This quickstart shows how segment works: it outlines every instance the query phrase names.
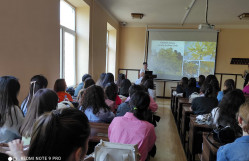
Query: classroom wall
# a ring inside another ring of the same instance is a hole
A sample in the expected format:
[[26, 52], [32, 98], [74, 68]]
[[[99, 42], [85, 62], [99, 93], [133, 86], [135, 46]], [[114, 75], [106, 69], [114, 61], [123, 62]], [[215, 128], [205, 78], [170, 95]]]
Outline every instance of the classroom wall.
[[[242, 74], [247, 67], [248, 66], [242, 65], [230, 65], [230, 58], [248, 58], [249, 54], [249, 44], [248, 46], [249, 38], [249, 29], [220, 29], [221, 32], [219, 33], [218, 44], [217, 56], [216, 65], [216, 73], [225, 73]], [[120, 43], [119, 68], [138, 69], [142, 68], [142, 62], [144, 61], [145, 45], [145, 35], [146, 27], [122, 27], [120, 30]]]
[[[100, 74], [106, 71], [106, 43], [107, 23], [108, 23], [114, 27], [117, 31], [117, 40], [119, 40], [119, 22], [108, 13], [96, 0], [85, 0], [85, 1], [90, 7], [90, 46], [89, 67], [89, 72], [93, 77], [94, 80], [97, 80], [99, 78]], [[119, 43], [117, 41], [117, 48], [116, 46], [117, 52], [118, 50], [118, 45]], [[118, 52], [116, 53], [117, 59], [118, 57]], [[116, 68], [116, 72], [117, 74], [117, 70]], [[118, 62], [115, 63], [118, 64]]]
[[[249, 68], [245, 65], [230, 65], [230, 58], [248, 58], [249, 54], [249, 44], [248, 46], [249, 38], [249, 29], [231, 29], [221, 28], [219, 34], [217, 55], [216, 66], [216, 73], [225, 73], [242, 74], [246, 68]], [[142, 69], [142, 62], [144, 61], [145, 45], [145, 41], [146, 27], [121, 27], [120, 32], [120, 43], [119, 68], [134, 69]], [[157, 95], [162, 96], [163, 92], [163, 82], [156, 82], [157, 91]], [[166, 96], [170, 96], [170, 86], [176, 86], [175, 82], [171, 85], [168, 83], [165, 88], [166, 90]], [[128, 72], [130, 73], [128, 77], [132, 79], [133, 83], [136, 77], [137, 79], [137, 72]], [[243, 80], [240, 76], [238, 79], [238, 88], [242, 88]], [[222, 85], [223, 83], [226, 78], [227, 77], [223, 77]], [[234, 76], [228, 78], [234, 79]], [[149, 69], [149, 63], [148, 66]]]
[[18, 78], [21, 85], [21, 89], [19, 95], [20, 104], [28, 93], [30, 78], [37, 74], [42, 74], [48, 78], [48, 87], [52, 88], [56, 79], [59, 78], [60, 64], [60, 51], [59, 6], [59, 0], [6, 0], [4, 1], [0, 1], [0, 18], [1, 22], [0, 29], [0, 76], [7, 75], [12, 75]]

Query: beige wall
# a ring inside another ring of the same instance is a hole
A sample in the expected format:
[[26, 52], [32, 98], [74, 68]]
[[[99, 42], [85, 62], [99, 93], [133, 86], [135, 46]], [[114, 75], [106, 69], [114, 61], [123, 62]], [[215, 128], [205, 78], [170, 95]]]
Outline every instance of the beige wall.
[[143, 65], [142, 64], [144, 60], [145, 46], [145, 40], [146, 28], [144, 27], [121, 27], [120, 32], [120, 37], [119, 64], [119, 68], [134, 69], [138, 69], [142, 68]]
[[77, 76], [76, 83], [78, 84], [82, 82], [82, 76], [87, 73], [89, 73], [89, 47], [90, 27], [90, 7], [86, 5], [84, 5], [84, 6], [76, 8], [76, 30], [77, 34], [76, 41], [76, 78]]
[[[105, 72], [106, 66], [106, 43], [107, 23], [108, 23], [114, 27], [117, 31], [119, 34], [119, 25], [118, 21], [111, 16], [108, 12], [104, 10], [102, 6], [95, 0], [85, 0], [85, 1], [90, 7], [90, 45], [89, 68], [89, 72], [93, 77], [94, 81], [98, 79], [101, 73]], [[117, 33], [117, 41], [119, 37]], [[118, 51], [118, 44], [116, 48]], [[118, 54], [117, 52], [117, 56], [118, 58]]]
[[52, 88], [55, 81], [59, 77], [60, 63], [60, 50], [59, 17], [59, 0], [7, 0], [3, 1], [0, 1], [0, 18], [1, 22], [0, 29], [0, 76], [7, 75], [12, 75], [18, 78], [21, 84], [21, 90], [19, 96], [20, 104], [28, 92], [30, 78], [37, 74], [43, 74], [49, 81], [48, 87]]

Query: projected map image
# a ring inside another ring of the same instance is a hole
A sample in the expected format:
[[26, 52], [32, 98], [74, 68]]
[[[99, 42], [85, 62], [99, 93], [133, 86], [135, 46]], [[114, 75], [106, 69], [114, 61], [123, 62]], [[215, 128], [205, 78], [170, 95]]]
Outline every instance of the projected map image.
[[189, 77], [197, 77], [201, 74], [206, 75], [213, 74], [215, 65], [216, 46], [216, 42], [208, 42], [186, 41], [165, 41], [153, 40], [151, 46], [151, 54], [148, 60], [150, 70], [153, 70], [158, 76], [158, 78], [175, 79], [180, 79], [184, 76]]

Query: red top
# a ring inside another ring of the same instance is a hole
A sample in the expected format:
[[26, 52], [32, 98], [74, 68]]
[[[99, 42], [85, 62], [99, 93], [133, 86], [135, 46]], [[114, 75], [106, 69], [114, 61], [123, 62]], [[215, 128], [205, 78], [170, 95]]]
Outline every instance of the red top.
[[64, 101], [66, 95], [68, 100], [68, 101], [72, 102], [73, 100], [70, 94], [66, 92], [60, 91], [61, 92], [57, 92], [58, 97], [59, 99], [58, 103]]

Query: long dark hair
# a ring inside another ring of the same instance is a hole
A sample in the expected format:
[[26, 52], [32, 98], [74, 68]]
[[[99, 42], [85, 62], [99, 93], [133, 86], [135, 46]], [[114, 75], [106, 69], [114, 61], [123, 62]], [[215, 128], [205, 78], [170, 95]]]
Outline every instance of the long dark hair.
[[86, 151], [85, 146], [87, 143], [88, 138], [90, 134], [90, 129], [89, 122], [87, 118], [84, 113], [76, 109], [68, 108], [64, 108], [47, 113], [43, 115], [35, 122], [31, 138], [31, 142], [28, 153], [28, 157], [45, 156], [51, 156], [49, 157], [58, 156], [62, 158], [60, 159], [66, 161], [72, 153], [79, 148], [82, 148], [83, 153], [87, 152]]
[[235, 89], [235, 83], [233, 79], [227, 79], [224, 83], [224, 87], [225, 85], [227, 89], [222, 91], [224, 92], [223, 93], [225, 94], [230, 91], [234, 89]]
[[[11, 112], [13, 106], [18, 106], [19, 103], [17, 97], [18, 94], [20, 89], [20, 85], [18, 80], [15, 77], [11, 76], [2, 76], [4, 77], [0, 77], [0, 127], [2, 127], [5, 123], [7, 116], [10, 117], [11, 121], [11, 127], [13, 124], [13, 118], [11, 117], [14, 117]], [[16, 119], [17, 121], [17, 113], [14, 107], [14, 111]]]
[[22, 104], [21, 109], [24, 110], [24, 108], [29, 106], [34, 95], [39, 89], [46, 88], [48, 84], [48, 82], [46, 78], [47, 77], [45, 77], [42, 75], [36, 75], [32, 77], [30, 81], [30, 88], [28, 96], [26, 97]]
[[145, 89], [140, 85], [139, 85], [133, 84], [135, 85], [130, 86], [129, 91], [129, 95], [131, 98], [133, 94], [139, 91], [143, 91], [144, 93]]
[[87, 78], [84, 83], [84, 89], [85, 89], [89, 87], [90, 87], [90, 86], [95, 84], [95, 81], [91, 78]]
[[118, 75], [118, 78], [117, 83], [116, 83], [119, 88], [121, 87], [121, 84], [124, 79], [125, 79], [125, 75], [121, 73]]
[[32, 132], [32, 130], [34, 123], [39, 116], [46, 112], [49, 112], [56, 109], [58, 102], [58, 97], [56, 93], [52, 90], [48, 89], [41, 89], [37, 91], [32, 100], [26, 116], [20, 130], [21, 135], [26, 137], [30, 137]]
[[150, 121], [149, 120], [151, 119], [149, 118], [151, 113], [148, 108], [150, 103], [150, 98], [148, 94], [142, 91], [138, 91], [133, 94], [129, 103], [135, 117], [136, 117], [140, 120]]
[[101, 87], [96, 85], [91, 85], [93, 86], [88, 87], [84, 92], [82, 96], [80, 104], [81, 104], [83, 110], [85, 110], [90, 107], [94, 108], [93, 109], [93, 113], [96, 114], [98, 113], [101, 108], [103, 108], [105, 112], [110, 110], [110, 108], [106, 105], [104, 96], [104, 92], [102, 88]]
[[246, 76], [244, 84], [244, 88], [248, 83], [249, 79], [249, 72]]
[[194, 78], [190, 78], [188, 82], [188, 88], [191, 88], [196, 87], [196, 79]]
[[105, 88], [105, 86], [109, 83], [114, 83], [114, 75], [111, 73], [106, 73], [105, 77], [102, 84], [102, 87]]
[[230, 91], [224, 95], [219, 105], [218, 104], [219, 110], [218, 124], [225, 126], [228, 124], [235, 126], [237, 125], [236, 113], [238, 112], [240, 105], [244, 103], [245, 102], [245, 98], [243, 92], [239, 89], [235, 89], [231, 91]]
[[142, 79], [140, 85], [145, 85], [143, 84], [147, 81], [146, 80], [150, 79], [149, 75], [147, 74], [145, 74]]
[[205, 81], [205, 76], [203, 75], [199, 75], [199, 79], [198, 84], [200, 88], [204, 83]]
[[129, 89], [131, 85], [131, 83], [129, 79], [124, 79], [123, 81], [122, 79], [121, 85], [119, 90], [119, 94], [124, 96], [127, 97], [129, 96]]
[[54, 91], [57, 92], [64, 91], [65, 93], [66, 89], [66, 84], [65, 79], [57, 79], [54, 85]]
[[109, 100], [115, 101], [118, 94], [118, 88], [116, 84], [114, 83], [108, 83], [105, 88], [105, 94]]
[[147, 90], [149, 89], [154, 89], [154, 84], [153, 79], [150, 79], [146, 80], [144, 84], [145, 90], [149, 91]]
[[189, 81], [187, 77], [183, 77], [181, 80], [181, 84], [184, 90], [185, 89], [188, 87], [188, 81]]

